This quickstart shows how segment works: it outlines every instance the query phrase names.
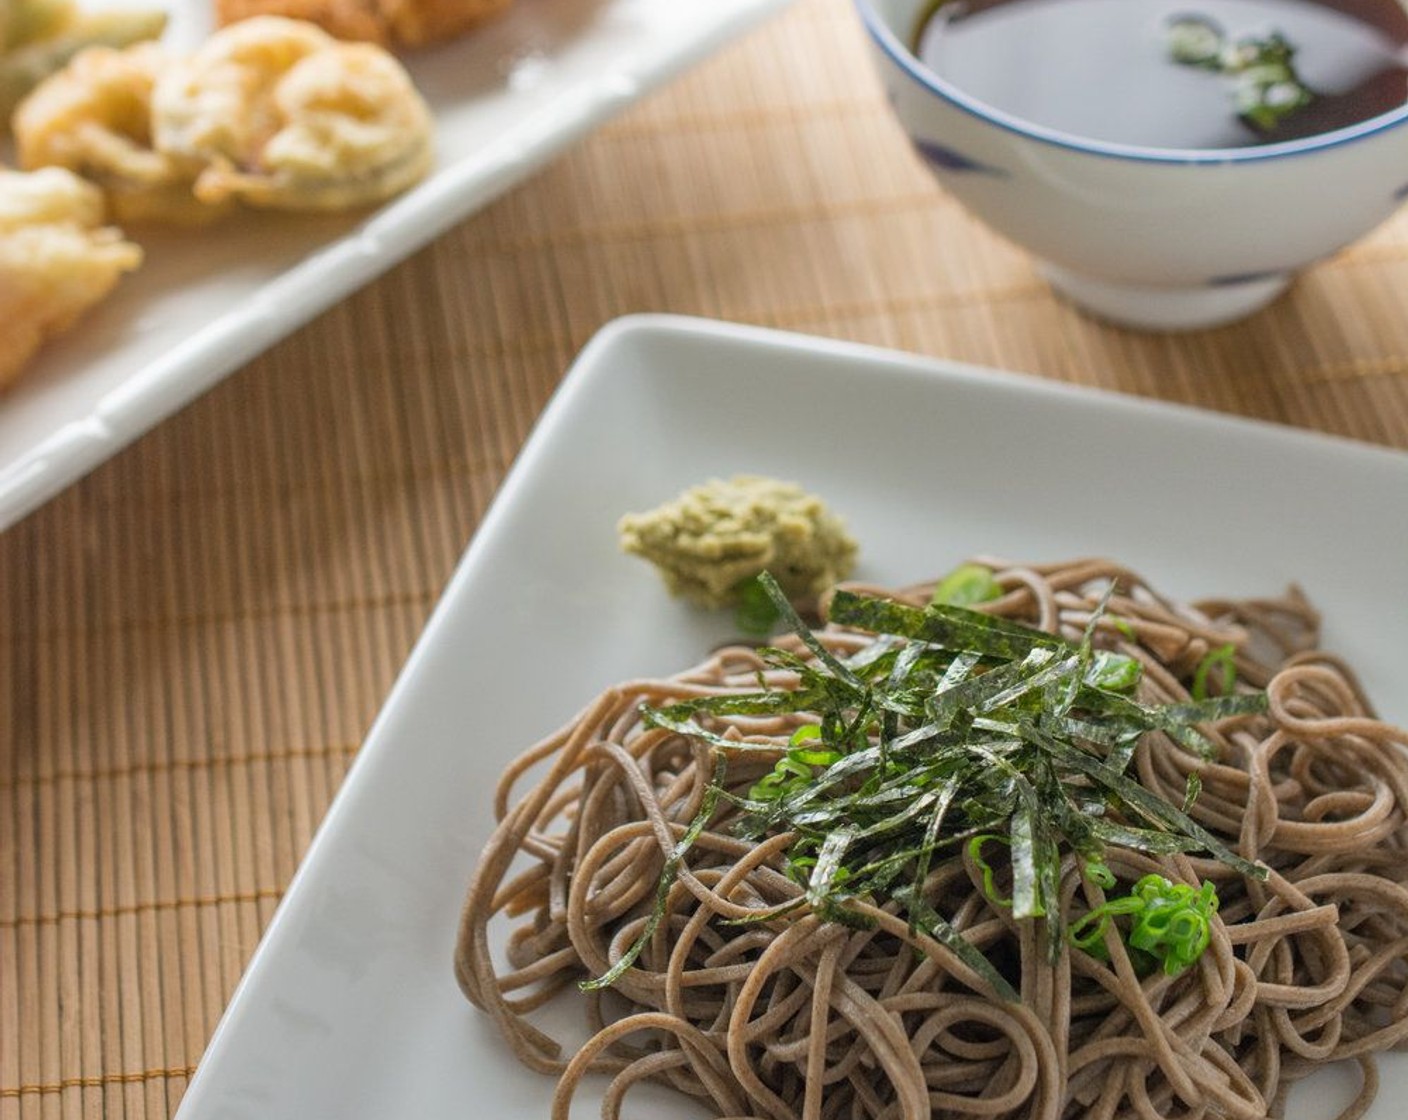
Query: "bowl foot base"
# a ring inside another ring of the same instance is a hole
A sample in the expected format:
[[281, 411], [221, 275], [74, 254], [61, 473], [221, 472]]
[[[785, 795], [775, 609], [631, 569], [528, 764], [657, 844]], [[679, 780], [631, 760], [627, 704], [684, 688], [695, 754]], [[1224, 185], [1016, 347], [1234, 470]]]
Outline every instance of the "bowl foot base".
[[1041, 271], [1054, 288], [1082, 310], [1115, 324], [1147, 330], [1180, 331], [1217, 327], [1245, 317], [1267, 305], [1289, 285], [1289, 274], [1277, 274], [1218, 284], [1186, 287], [1171, 287], [1110, 283], [1043, 262]]

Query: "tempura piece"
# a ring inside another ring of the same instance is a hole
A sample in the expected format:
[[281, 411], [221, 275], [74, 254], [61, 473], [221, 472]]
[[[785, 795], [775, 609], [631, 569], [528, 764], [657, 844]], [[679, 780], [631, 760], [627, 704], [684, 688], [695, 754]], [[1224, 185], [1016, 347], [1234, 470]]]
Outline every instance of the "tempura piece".
[[44, 341], [70, 328], [83, 313], [107, 296], [123, 273], [136, 269], [142, 259], [141, 249], [123, 239], [119, 230], [102, 226], [104, 209], [101, 191], [64, 169], [51, 168], [29, 173], [0, 170], [0, 320], [7, 325], [0, 333], [0, 388], [11, 384]]
[[259, 16], [270, 15], [310, 22], [339, 40], [372, 42], [384, 46], [389, 45], [389, 33], [375, 0], [216, 0], [216, 15], [222, 27]]
[[511, 0], [377, 0], [378, 7], [391, 30], [393, 41], [412, 48], [444, 41], [459, 35], [510, 6]]
[[65, 167], [93, 181], [104, 190], [114, 216], [124, 224], [152, 220], [200, 223], [215, 215], [219, 210], [195, 197], [191, 187], [198, 169], [153, 148], [151, 116], [152, 93], [158, 74], [172, 63], [157, 44], [143, 43], [121, 50], [97, 47], [82, 52], [59, 72], [46, 80], [21, 104], [12, 121], [20, 164], [28, 170], [46, 166]]
[[222, 26], [260, 15], [275, 15], [311, 21], [339, 39], [366, 41], [401, 47], [416, 47], [452, 39], [511, 6], [513, 0], [216, 0], [217, 16]]
[[196, 179], [195, 193], [203, 202], [218, 203], [233, 198], [257, 207], [293, 210], [335, 210], [377, 203], [405, 189], [428, 173], [433, 160], [430, 112], [399, 63], [376, 45], [340, 43], [308, 24], [276, 17], [258, 17], [217, 32], [192, 56], [161, 75], [153, 95], [153, 132], [158, 149], [205, 168]]
[[35, 41], [55, 37], [80, 17], [74, 0], [0, 0], [0, 50], [9, 51]]
[[46, 78], [62, 69], [76, 55], [89, 47], [102, 46], [117, 48], [160, 37], [167, 22], [166, 12], [156, 9], [123, 9], [80, 14], [55, 26], [45, 23], [39, 28], [43, 33], [36, 36], [30, 22], [23, 25], [23, 37], [10, 40], [11, 49], [0, 56], [0, 118], [7, 120], [23, 98]]

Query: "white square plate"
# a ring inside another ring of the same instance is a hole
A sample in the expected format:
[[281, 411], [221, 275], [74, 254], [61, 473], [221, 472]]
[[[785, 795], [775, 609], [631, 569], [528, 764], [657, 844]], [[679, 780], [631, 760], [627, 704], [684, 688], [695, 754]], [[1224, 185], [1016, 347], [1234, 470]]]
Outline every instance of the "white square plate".
[[[490, 828], [490, 792], [505, 763], [617, 679], [674, 672], [698, 661], [729, 625], [670, 600], [650, 569], [617, 551], [614, 526], [620, 513], [648, 508], [694, 482], [747, 470], [792, 479], [822, 495], [847, 521], [862, 546], [862, 576], [898, 584], [941, 572], [976, 551], [1047, 560], [1100, 552], [1132, 564], [1174, 595], [1268, 593], [1297, 579], [1326, 613], [1326, 645], [1351, 657], [1390, 718], [1408, 717], [1408, 456], [1306, 433], [831, 341], [678, 318], [636, 317], [607, 326], [582, 354], [511, 472], [355, 763], [198, 1070], [177, 1120], [448, 1119], [469, 1113], [505, 1120], [544, 1119], [552, 1081], [523, 1069], [457, 990], [450, 965], [459, 905], [474, 859]], [[1386, 1118], [1408, 1089], [1408, 1057], [1384, 1059], [1384, 1093], [1372, 1116]], [[658, 1103], [651, 1116], [694, 1114]]]
[[[454, 42], [406, 55], [407, 66], [434, 113], [438, 162], [429, 179], [372, 213], [326, 216], [247, 214], [196, 232], [141, 228], [128, 231], [146, 250], [145, 264], [68, 334], [45, 347], [13, 389], [0, 396], [0, 529], [8, 526], [288, 333], [510, 188], [577, 137], [785, 3], [781, 0], [518, 0], [505, 15]], [[179, 52], [199, 42], [209, 31], [212, 0], [144, 0], [172, 12], [164, 42]], [[132, 6], [135, 0], [85, 0], [85, 7]]]

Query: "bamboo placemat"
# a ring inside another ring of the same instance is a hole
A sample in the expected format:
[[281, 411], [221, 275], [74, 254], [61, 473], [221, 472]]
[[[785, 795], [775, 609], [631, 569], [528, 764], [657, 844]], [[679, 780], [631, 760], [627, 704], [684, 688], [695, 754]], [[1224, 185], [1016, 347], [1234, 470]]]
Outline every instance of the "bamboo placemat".
[[286, 341], [0, 539], [1, 669], [6, 702], [0, 714], [0, 1119], [170, 1116], [240, 974], [374, 714], [513, 456], [575, 351], [610, 317], [638, 310], [675, 310], [855, 339], [1260, 417], [1408, 449], [1408, 215], [1312, 272], [1270, 310], [1241, 326], [1186, 336], [1146, 336], [1096, 325], [1054, 299], [1024, 256], [967, 218], [916, 163], [878, 92], [848, 0], [801, 0], [787, 15], [644, 103], [516, 191]]

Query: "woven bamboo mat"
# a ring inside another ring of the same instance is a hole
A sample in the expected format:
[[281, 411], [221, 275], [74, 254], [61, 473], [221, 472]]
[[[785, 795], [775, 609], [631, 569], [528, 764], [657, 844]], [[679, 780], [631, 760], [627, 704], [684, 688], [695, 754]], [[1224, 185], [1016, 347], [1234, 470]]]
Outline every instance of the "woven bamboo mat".
[[574, 352], [610, 317], [642, 309], [688, 312], [861, 340], [1296, 424], [1408, 449], [1408, 215], [1301, 279], [1287, 298], [1243, 326], [1178, 337], [1143, 336], [1090, 323], [1052, 297], [1023, 255], [970, 221], [919, 168], [876, 90], [848, 0], [801, 0], [790, 13], [633, 110], [527, 184], [289, 339], [0, 539], [0, 673], [6, 702], [0, 712], [0, 1119], [170, 1116], [243, 968], [393, 678], [511, 460]]

